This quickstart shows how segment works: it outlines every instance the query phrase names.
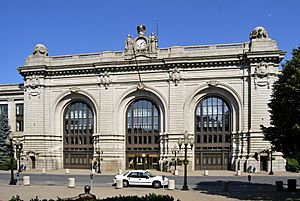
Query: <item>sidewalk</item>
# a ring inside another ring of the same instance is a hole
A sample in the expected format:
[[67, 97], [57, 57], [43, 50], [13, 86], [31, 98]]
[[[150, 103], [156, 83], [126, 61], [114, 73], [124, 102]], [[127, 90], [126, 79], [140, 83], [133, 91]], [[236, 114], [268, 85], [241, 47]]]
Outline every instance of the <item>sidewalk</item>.
[[[132, 187], [120, 189], [116, 189], [112, 186], [102, 187], [99, 186], [93, 187], [91, 192], [99, 198], [103, 198], [124, 195], [135, 195], [142, 196], [150, 193], [161, 194], [165, 194], [173, 196], [175, 200], [179, 199], [182, 201], [198, 201], [205, 200], [203, 201], [244, 200], [300, 200], [300, 191], [298, 190], [294, 192], [284, 191], [275, 191], [273, 185], [271, 189], [269, 185], [261, 184], [253, 184], [251, 188], [248, 188], [247, 182], [238, 182], [232, 181], [227, 191], [225, 191], [220, 181], [215, 181], [211, 182], [203, 182], [199, 188], [190, 187], [190, 191], [181, 191], [179, 186], [178, 188], [174, 190], [146, 188]], [[0, 201], [7, 201], [13, 196], [19, 195], [22, 199], [26, 201], [37, 196], [41, 199], [56, 199], [57, 197], [64, 198], [76, 196], [80, 193], [83, 193], [83, 185], [78, 185], [74, 188], [68, 188], [67, 186], [57, 185], [54, 183], [50, 186], [45, 185], [17, 186], [10, 186], [3, 182], [0, 186]], [[235, 171], [209, 171], [206, 178], [216, 176], [235, 176]], [[89, 175], [91, 170], [77, 170], [71, 169], [68, 175]], [[284, 172], [286, 173], [275, 173], [275, 176], [283, 176], [298, 177], [299, 179], [300, 174], [296, 173]], [[54, 171], [46, 171], [46, 174], [65, 175], [65, 170], [56, 170]], [[204, 171], [196, 171], [187, 173], [190, 176], [203, 176]], [[27, 170], [25, 173], [38, 175], [44, 172], [36, 170]], [[168, 176], [173, 174], [168, 172], [152, 171], [155, 175], [164, 175]], [[252, 176], [270, 176], [265, 172], [260, 173], [252, 173]], [[114, 175], [118, 172], [102, 172], [101, 175]], [[0, 171], [0, 173], [10, 174], [10, 171]], [[242, 176], [246, 176], [250, 173], [242, 173]], [[180, 177], [184, 172], [179, 172]]]
[[[0, 186], [0, 200], [6, 201], [13, 196], [19, 195], [23, 200], [28, 201], [36, 196], [40, 199], [56, 199], [58, 195], [58, 197], [63, 198], [72, 197], [84, 192], [83, 191], [83, 187], [69, 188], [65, 187], [49, 186], [42, 186], [44, 187], [36, 186]], [[116, 189], [113, 187], [95, 187], [91, 189], [91, 193], [95, 194], [99, 198], [103, 198], [116, 196], [123, 195], [135, 195], [142, 196], [146, 194], [152, 193], [159, 194], [165, 194], [173, 196], [175, 200], [179, 199], [183, 201], [185, 200], [189, 201], [198, 200], [228, 200], [228, 199], [217, 196], [212, 195], [200, 194], [194, 191], [189, 191], [185, 192], [178, 190], [174, 190], [145, 188], [132, 188]]]
[[[182, 191], [179, 189], [172, 190], [162, 189], [142, 188], [134, 187], [120, 189], [116, 189], [113, 187], [95, 187], [91, 189], [91, 193], [96, 195], [97, 198], [103, 198], [116, 196], [123, 195], [133, 195], [142, 196], [151, 193], [159, 194], [164, 195], [169, 195], [174, 197], [175, 201], [178, 199], [182, 201], [223, 201], [227, 200], [231, 201], [242, 200], [300, 200], [300, 191], [293, 192], [283, 191], [280, 192], [276, 191], [265, 192], [267, 191], [260, 192], [254, 191], [241, 192], [231, 191], [224, 191], [206, 192], [193, 190], [187, 191]], [[83, 191], [83, 186], [74, 188], [63, 187], [53, 186], [18, 186], [0, 185], [0, 201], [7, 201], [13, 196], [19, 195], [24, 201], [28, 201], [32, 198], [38, 197], [40, 199], [52, 199], [56, 200], [58, 197], [63, 198], [72, 197], [84, 192]]]

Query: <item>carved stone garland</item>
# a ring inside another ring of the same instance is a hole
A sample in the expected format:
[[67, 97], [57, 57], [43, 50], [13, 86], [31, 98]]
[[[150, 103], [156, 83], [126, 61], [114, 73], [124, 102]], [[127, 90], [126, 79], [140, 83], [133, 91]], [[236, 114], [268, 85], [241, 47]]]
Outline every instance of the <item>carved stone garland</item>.
[[100, 84], [102, 84], [105, 88], [106, 90], [111, 83], [112, 83], [112, 79], [110, 75], [106, 70], [104, 73], [100, 75]]
[[174, 83], [176, 87], [182, 78], [182, 75], [180, 71], [176, 66], [174, 69], [169, 72], [170, 79], [174, 82]]

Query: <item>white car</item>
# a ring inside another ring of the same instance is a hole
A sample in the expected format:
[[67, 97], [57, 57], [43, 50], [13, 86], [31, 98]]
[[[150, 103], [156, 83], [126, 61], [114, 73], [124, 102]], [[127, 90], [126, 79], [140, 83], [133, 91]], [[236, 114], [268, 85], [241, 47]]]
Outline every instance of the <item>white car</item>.
[[123, 187], [126, 187], [130, 185], [137, 185], [152, 186], [155, 188], [159, 188], [164, 185], [165, 186], [169, 185], [168, 184], [168, 179], [164, 176], [156, 176], [152, 174], [148, 171], [142, 170], [131, 170], [133, 171], [128, 171], [128, 172], [124, 174], [116, 175], [114, 178], [114, 184], [116, 184], [117, 180], [120, 180], [120, 178], [123, 182]]

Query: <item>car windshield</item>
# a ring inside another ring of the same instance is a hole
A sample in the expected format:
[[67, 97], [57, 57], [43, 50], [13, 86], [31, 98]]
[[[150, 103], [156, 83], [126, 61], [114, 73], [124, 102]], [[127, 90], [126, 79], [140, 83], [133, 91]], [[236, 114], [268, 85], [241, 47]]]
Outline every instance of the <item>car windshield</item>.
[[125, 176], [129, 173], [129, 172], [129, 171], [124, 174], [122, 175]]
[[144, 173], [151, 177], [155, 177], [156, 176], [151, 173], [147, 171]]

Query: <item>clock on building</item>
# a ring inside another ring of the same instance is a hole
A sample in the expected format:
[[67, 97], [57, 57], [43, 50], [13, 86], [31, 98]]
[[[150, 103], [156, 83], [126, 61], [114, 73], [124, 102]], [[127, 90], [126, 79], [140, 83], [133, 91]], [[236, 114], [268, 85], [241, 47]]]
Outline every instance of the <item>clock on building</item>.
[[138, 38], [136, 41], [136, 49], [139, 50], [145, 50], [147, 47], [147, 40], [144, 38]]

